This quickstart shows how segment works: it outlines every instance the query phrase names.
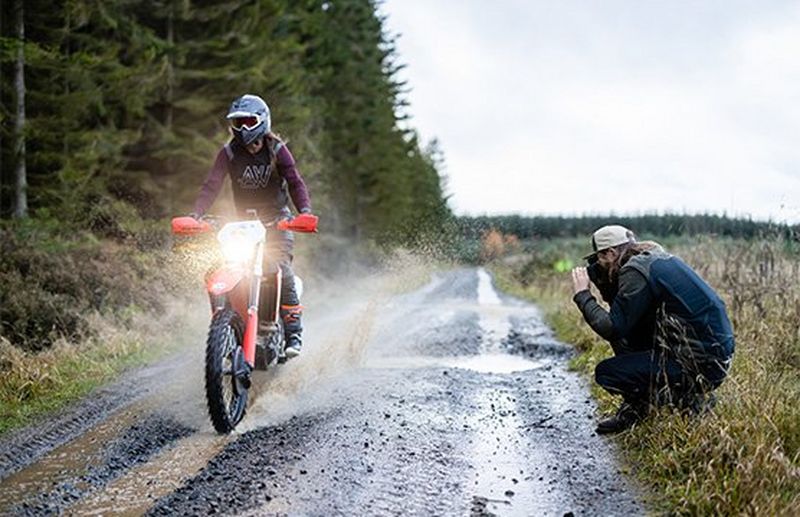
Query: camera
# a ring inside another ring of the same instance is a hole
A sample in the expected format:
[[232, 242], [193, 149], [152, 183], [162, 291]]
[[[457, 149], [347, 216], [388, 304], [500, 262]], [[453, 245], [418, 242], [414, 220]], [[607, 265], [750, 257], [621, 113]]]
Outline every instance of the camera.
[[602, 282], [602, 275], [601, 268], [598, 262], [598, 259], [596, 255], [587, 258], [587, 268], [586, 266], [587, 273], [591, 282], [597, 286]]
[[598, 289], [604, 301], [610, 304], [617, 294], [617, 285], [610, 282], [607, 274], [598, 261], [597, 254], [588, 258], [586, 270], [590, 280]]

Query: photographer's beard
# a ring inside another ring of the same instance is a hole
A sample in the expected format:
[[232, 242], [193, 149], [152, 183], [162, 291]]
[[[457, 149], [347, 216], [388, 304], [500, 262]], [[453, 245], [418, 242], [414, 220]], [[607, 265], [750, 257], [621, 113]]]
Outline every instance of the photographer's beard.
[[620, 267], [616, 253], [609, 253], [598, 256], [598, 264], [601, 275], [606, 283], [611, 284], [617, 284]]

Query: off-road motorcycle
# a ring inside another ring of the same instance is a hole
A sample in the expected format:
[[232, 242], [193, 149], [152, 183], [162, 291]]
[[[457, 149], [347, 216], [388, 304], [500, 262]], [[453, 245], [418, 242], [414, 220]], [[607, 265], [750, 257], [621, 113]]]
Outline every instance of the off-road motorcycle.
[[[280, 305], [282, 272], [277, 261], [265, 259], [267, 229], [309, 233], [317, 231], [318, 218], [310, 214], [302, 214], [292, 219], [284, 219], [267, 222], [259, 220], [256, 213], [250, 212], [251, 219], [223, 224], [216, 235], [224, 260], [223, 265], [206, 275], [206, 286], [211, 304], [212, 316], [206, 346], [205, 369], [205, 389], [210, 417], [215, 430], [220, 433], [230, 433], [245, 415], [252, 370], [264, 370], [286, 360], [283, 322], [280, 316]], [[175, 235], [190, 236], [214, 231], [219, 222], [189, 217], [177, 217], [172, 220], [172, 230]], [[260, 312], [269, 316], [259, 324], [259, 305], [266, 304]]]

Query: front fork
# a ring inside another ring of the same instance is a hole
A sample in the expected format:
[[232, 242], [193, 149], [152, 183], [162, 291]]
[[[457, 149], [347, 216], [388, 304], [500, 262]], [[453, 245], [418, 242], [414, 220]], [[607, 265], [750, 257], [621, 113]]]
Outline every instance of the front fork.
[[254, 264], [253, 277], [250, 286], [248, 309], [248, 313], [243, 348], [245, 359], [252, 369], [255, 365], [255, 346], [258, 329], [258, 312], [261, 282], [263, 275], [264, 240], [258, 243]]
[[[260, 295], [263, 276], [264, 241], [258, 244], [249, 296], [246, 327], [243, 346], [244, 358], [251, 368], [255, 368], [255, 358], [256, 340], [258, 333]], [[282, 268], [277, 266], [275, 276], [275, 294], [268, 300], [270, 312], [268, 315], [271, 319], [272, 323], [277, 324], [280, 317], [280, 301], [282, 285]]]

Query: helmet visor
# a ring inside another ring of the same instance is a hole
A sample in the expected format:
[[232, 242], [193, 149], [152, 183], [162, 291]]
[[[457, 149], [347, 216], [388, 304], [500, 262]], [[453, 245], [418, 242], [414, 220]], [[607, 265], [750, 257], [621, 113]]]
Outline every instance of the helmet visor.
[[246, 116], [238, 116], [230, 118], [229, 121], [230, 125], [233, 129], [238, 131], [243, 129], [247, 130], [251, 130], [257, 127], [263, 120], [260, 116], [256, 115], [250, 115]]

